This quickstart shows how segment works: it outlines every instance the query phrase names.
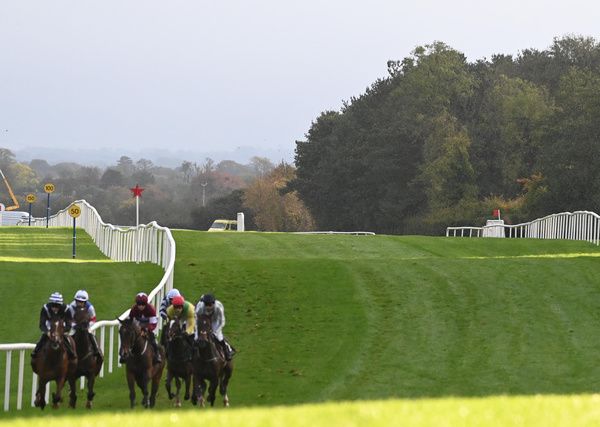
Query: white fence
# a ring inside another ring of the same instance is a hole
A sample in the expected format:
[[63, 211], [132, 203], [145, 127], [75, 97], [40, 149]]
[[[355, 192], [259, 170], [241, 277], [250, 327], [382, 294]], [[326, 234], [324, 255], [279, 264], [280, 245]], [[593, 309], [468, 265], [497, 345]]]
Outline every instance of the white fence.
[[[159, 226], [156, 222], [136, 227], [118, 227], [104, 223], [94, 207], [84, 200], [73, 202], [81, 208], [81, 214], [76, 222], [76, 226], [84, 229], [103, 253], [113, 260], [125, 262], [149, 262], [160, 265], [165, 272], [160, 282], [149, 294], [149, 300], [155, 307], [159, 306], [163, 297], [173, 286], [174, 265], [176, 252], [175, 242], [168, 228]], [[119, 337], [118, 332], [119, 321], [115, 320], [102, 320], [95, 323], [91, 329], [99, 338], [98, 342], [105, 355], [100, 377], [104, 377], [105, 367], [110, 374], [118, 360]], [[4, 411], [8, 411], [10, 407], [12, 360], [12, 351], [19, 351], [19, 364], [16, 409], [22, 409], [25, 352], [34, 348], [36, 344], [0, 344], [0, 351], [6, 353], [4, 400]], [[49, 218], [49, 226], [72, 226], [73, 221], [66, 208]], [[31, 226], [46, 226], [46, 218], [32, 218]], [[37, 376], [33, 373], [32, 390], [32, 406], [37, 385]], [[119, 318], [123, 319], [129, 315], [129, 308]], [[18, 225], [27, 225], [26, 222]], [[81, 388], [84, 384], [82, 379]]]
[[594, 212], [584, 211], [577, 211], [572, 213], [566, 212], [551, 215], [525, 223], [514, 225], [494, 225], [479, 227], [446, 227], [446, 237], [492, 237], [521, 238], [559, 239], [587, 241], [596, 245], [600, 244], [600, 216]]

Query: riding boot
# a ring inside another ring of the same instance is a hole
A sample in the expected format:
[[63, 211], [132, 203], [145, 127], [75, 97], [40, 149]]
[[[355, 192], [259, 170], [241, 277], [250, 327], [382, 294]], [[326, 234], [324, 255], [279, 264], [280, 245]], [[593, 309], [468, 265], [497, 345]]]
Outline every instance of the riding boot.
[[231, 361], [232, 359], [233, 354], [232, 353], [231, 348], [224, 338], [223, 340], [219, 342], [224, 352], [225, 358], [227, 361]]
[[73, 360], [77, 357], [71, 344], [71, 342], [68, 335], [65, 335], [64, 338], [65, 347], [67, 352], [68, 358], [69, 360]]
[[45, 342], [46, 342], [47, 338], [48, 338], [46, 334], [43, 334], [37, 344], [35, 348], [31, 354], [31, 358], [35, 358]]
[[89, 334], [90, 342], [91, 342], [93, 350], [95, 356], [101, 356], [101, 355], [96, 338], [94, 334], [90, 333]]
[[158, 343], [157, 343], [155, 335], [151, 332], [149, 332], [148, 337], [150, 343], [153, 349], [154, 353], [154, 357], [153, 361], [156, 365], [162, 362], [162, 358], [159, 349]]

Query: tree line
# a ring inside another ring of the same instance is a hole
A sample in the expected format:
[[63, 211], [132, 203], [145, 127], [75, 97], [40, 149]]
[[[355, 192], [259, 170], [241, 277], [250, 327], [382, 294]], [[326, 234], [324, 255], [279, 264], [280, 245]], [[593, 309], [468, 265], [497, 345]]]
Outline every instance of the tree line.
[[[283, 162], [276, 166], [268, 158], [254, 157], [245, 165], [229, 160], [216, 163], [210, 158], [201, 163], [185, 161], [177, 168], [168, 168], [155, 165], [148, 159], [135, 160], [123, 155], [114, 164], [103, 169], [67, 162], [51, 165], [43, 159], [35, 159], [29, 162], [19, 162], [12, 151], [6, 148], [0, 148], [0, 165], [21, 204], [20, 210], [27, 211], [25, 196], [30, 193], [38, 194], [38, 201], [32, 205], [32, 215], [39, 217], [46, 216], [46, 201], [42, 186], [46, 183], [54, 183], [56, 191], [51, 195], [51, 213], [66, 207], [74, 200], [85, 199], [97, 209], [105, 222], [124, 226], [135, 225], [135, 202], [130, 189], [137, 184], [144, 188], [140, 204], [140, 222], [145, 223], [156, 220], [159, 224], [176, 228], [188, 228], [206, 230], [215, 219], [235, 219], [238, 212], [245, 212], [246, 228], [250, 230], [281, 231], [296, 231], [309, 229], [314, 226], [310, 215], [294, 191], [281, 191], [295, 176], [295, 168]], [[0, 183], [0, 202], [11, 204], [4, 183]]]
[[600, 46], [594, 38], [579, 36], [557, 37], [546, 50], [526, 49], [515, 56], [501, 54], [471, 62], [460, 52], [441, 42], [416, 48], [407, 58], [387, 63], [388, 76], [373, 83], [364, 93], [345, 102], [341, 111], [324, 111], [311, 125], [305, 140], [296, 142], [297, 177], [287, 186], [297, 192], [312, 214], [318, 229], [367, 230], [383, 233], [441, 234], [446, 226], [483, 224], [495, 208], [499, 208], [508, 222], [517, 223], [560, 211], [587, 210], [600, 211]]

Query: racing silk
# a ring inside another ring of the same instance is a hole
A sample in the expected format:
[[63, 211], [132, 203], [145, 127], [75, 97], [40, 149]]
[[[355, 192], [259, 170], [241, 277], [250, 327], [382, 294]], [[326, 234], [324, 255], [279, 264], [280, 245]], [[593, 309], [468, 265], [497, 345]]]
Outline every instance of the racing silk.
[[171, 305], [166, 309], [166, 313], [168, 320], [181, 319], [185, 320], [186, 330], [186, 334], [193, 334], [195, 330], [195, 308], [193, 304], [185, 300], [183, 308], [179, 316], [177, 315], [173, 305]]
[[134, 304], [131, 309], [129, 314], [129, 318], [133, 319], [137, 319], [140, 323], [142, 328], [148, 329], [149, 331], [153, 331], [157, 326], [158, 320], [154, 306], [148, 303], [144, 308], [144, 310], [140, 310], [137, 305]]
[[67, 305], [63, 304], [61, 305], [57, 314], [54, 314], [52, 310], [48, 304], [45, 304], [41, 310], [39, 323], [39, 327], [42, 333], [47, 333], [50, 329], [50, 319], [53, 315], [58, 317], [64, 321], [64, 333], [70, 331], [72, 322], [72, 314]]
[[[89, 317], [89, 322], [87, 328], [91, 327], [96, 321], [96, 315], [94, 306], [88, 301], [86, 301], [84, 307], [86, 306]], [[73, 328], [77, 326], [74, 318], [74, 314], [77, 308], [77, 302], [78, 301], [74, 300], [69, 304], [68, 308], [71, 313], [72, 321], [72, 326]]]
[[165, 320], [167, 320], [168, 316], [167, 315], [167, 309], [170, 305], [171, 303], [170, 299], [166, 296], [162, 299], [159, 311], [160, 317], [164, 319]]
[[[220, 301], [216, 300], [214, 305], [214, 309], [211, 316], [212, 324], [213, 334], [220, 342], [224, 339], [222, 330], [225, 325], [226, 321], [225, 322], [224, 307]], [[196, 307], [196, 316], [199, 317], [200, 315], [207, 314], [205, 308], [204, 302], [199, 301]]]

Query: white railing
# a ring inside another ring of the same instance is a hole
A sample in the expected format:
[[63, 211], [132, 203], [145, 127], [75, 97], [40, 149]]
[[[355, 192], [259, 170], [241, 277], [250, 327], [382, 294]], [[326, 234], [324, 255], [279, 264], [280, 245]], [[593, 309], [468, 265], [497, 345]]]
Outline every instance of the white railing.
[[577, 211], [572, 213], [566, 212], [554, 214], [525, 223], [514, 225], [492, 225], [480, 227], [447, 227], [446, 232], [446, 237], [465, 237], [465, 233], [468, 233], [469, 237], [490, 237], [525, 238], [578, 240], [587, 241], [596, 245], [600, 244], [600, 216], [594, 212], [584, 211]]
[[[125, 262], [149, 262], [160, 265], [165, 272], [160, 282], [148, 295], [150, 301], [155, 307], [159, 307], [162, 298], [173, 286], [173, 279], [176, 250], [175, 242], [169, 229], [154, 222], [136, 227], [118, 227], [104, 223], [94, 207], [84, 200], [73, 202], [81, 208], [81, 215], [76, 221], [76, 226], [82, 228], [90, 235], [100, 251], [113, 260]], [[99, 375], [103, 378], [106, 365], [109, 372], [113, 372], [115, 361], [119, 367], [118, 361], [119, 335], [115, 332], [119, 324], [118, 319], [98, 321], [89, 329], [99, 336], [98, 343], [105, 356], [103, 365]], [[17, 409], [22, 409], [23, 383], [24, 374], [23, 369], [25, 351], [34, 349], [35, 344], [0, 344], [0, 351], [6, 352], [6, 370], [4, 394], [4, 411], [8, 411], [11, 391], [12, 351], [20, 351], [17, 398]], [[49, 226], [72, 226], [73, 221], [66, 208], [49, 218]], [[46, 226], [46, 218], [32, 218], [31, 226]], [[33, 373], [32, 392], [32, 406], [37, 385], [37, 376]], [[119, 318], [124, 319], [130, 313], [128, 308]], [[18, 225], [27, 225], [26, 221]], [[81, 386], [83, 389], [84, 383], [82, 378]], [[157, 326], [161, 328], [161, 321]]]

